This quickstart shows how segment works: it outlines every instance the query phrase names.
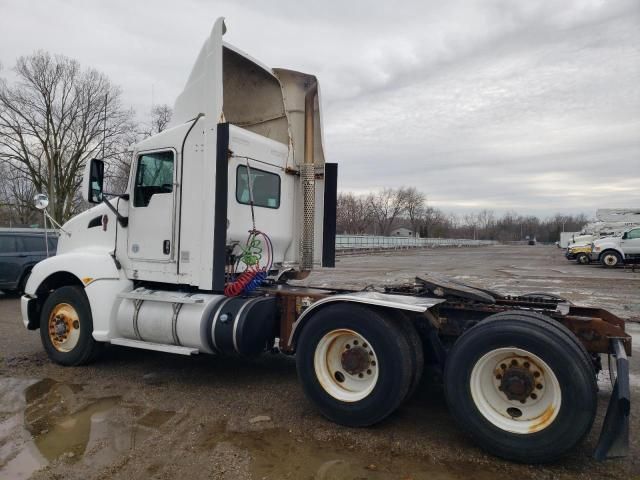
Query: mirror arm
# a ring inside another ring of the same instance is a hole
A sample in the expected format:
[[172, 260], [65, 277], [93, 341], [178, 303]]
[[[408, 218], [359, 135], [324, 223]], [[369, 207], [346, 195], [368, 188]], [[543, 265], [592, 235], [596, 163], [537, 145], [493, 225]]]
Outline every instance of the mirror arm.
[[[119, 212], [105, 197], [105, 195], [110, 195], [106, 193], [103, 193], [102, 203], [106, 204], [109, 209], [115, 214], [120, 225], [125, 229], [128, 225], [128, 217], [122, 216]], [[128, 194], [117, 195], [124, 199], [128, 200]], [[126, 196], [127, 198], [123, 198]]]

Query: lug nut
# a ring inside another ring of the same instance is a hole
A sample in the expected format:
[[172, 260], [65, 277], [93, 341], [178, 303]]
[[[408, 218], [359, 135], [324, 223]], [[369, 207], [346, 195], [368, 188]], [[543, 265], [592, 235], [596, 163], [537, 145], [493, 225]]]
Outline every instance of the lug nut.
[[367, 374], [371, 375], [372, 374], [372, 370], [370, 369], [368, 369], [367, 372]]
[[507, 367], [507, 365], [503, 363], [502, 362], [501, 367], [504, 371]]
[[496, 376], [497, 381], [498, 379], [499, 381], [502, 377], [502, 375], [498, 374]]
[[358, 345], [359, 344], [358, 340], [354, 340], [353, 343], [354, 345]]
[[536, 387], [538, 389], [542, 389], [543, 387], [543, 385], [541, 384], [537, 384]]
[[530, 367], [530, 363], [529, 362], [525, 362], [524, 365], [525, 368], [529, 368]]
[[368, 347], [367, 343], [363, 343], [362, 347], [366, 349]]
[[536, 398], [537, 400], [537, 395], [534, 393], [533, 392], [530, 396], [531, 398], [535, 400]]
[[358, 376], [359, 378], [363, 378], [364, 374], [363, 376], [363, 373], [359, 373]]
[[371, 361], [371, 365], [374, 366], [376, 366], [376, 361]]
[[346, 344], [345, 347], [346, 349], [350, 349], [351, 347], [351, 345], [350, 344]]
[[517, 360], [513, 359], [511, 362], [512, 367], [513, 366], [517, 366], [518, 364]]
[[540, 372], [536, 371], [532, 374], [537, 378], [540, 377]]

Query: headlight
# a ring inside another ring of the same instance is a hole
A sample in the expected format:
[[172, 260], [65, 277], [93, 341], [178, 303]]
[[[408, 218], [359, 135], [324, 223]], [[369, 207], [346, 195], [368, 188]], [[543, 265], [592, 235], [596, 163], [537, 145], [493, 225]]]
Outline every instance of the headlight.
[[601, 247], [599, 246], [595, 246], [593, 250], [596, 252], [599, 252], [601, 249]]

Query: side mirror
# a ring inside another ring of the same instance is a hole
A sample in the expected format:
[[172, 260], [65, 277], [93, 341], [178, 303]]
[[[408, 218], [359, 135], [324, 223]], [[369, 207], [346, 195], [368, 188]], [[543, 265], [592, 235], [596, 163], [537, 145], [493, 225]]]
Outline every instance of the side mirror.
[[39, 210], [43, 210], [46, 209], [49, 203], [49, 200], [47, 195], [43, 193], [40, 193], [35, 195], [34, 200], [34, 204], [35, 208]]
[[104, 174], [104, 161], [99, 159], [92, 159], [86, 164], [83, 180], [83, 186], [82, 190], [84, 199], [90, 203], [96, 204], [102, 202], [103, 198]]
[[627, 239], [627, 233], [629, 232], [625, 232], [624, 234], [623, 232], [622, 239]]

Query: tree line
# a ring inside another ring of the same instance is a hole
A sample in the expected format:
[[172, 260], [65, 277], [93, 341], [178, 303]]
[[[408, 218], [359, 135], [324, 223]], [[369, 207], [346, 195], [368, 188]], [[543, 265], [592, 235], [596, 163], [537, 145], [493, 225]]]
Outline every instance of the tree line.
[[117, 192], [123, 191], [129, 171], [131, 145], [164, 129], [171, 118], [171, 109], [166, 105], [155, 105], [145, 121], [138, 120], [134, 111], [123, 104], [121, 89], [102, 73], [92, 68], [83, 68], [76, 60], [41, 51], [18, 58], [14, 68], [14, 81], [10, 82], [0, 75], [0, 225], [26, 226], [39, 223], [42, 217], [33, 206], [33, 196], [41, 191], [49, 196], [49, 213], [61, 224], [87, 207], [79, 193], [86, 162], [92, 158], [104, 158], [107, 166], [106, 176], [109, 190]]
[[394, 229], [405, 227], [424, 238], [462, 238], [503, 241], [519, 241], [533, 238], [542, 242], [556, 242], [562, 231], [578, 231], [589, 221], [585, 214], [571, 215], [558, 214], [542, 219], [536, 216], [507, 212], [499, 216], [491, 210], [484, 209], [478, 212], [459, 215], [448, 213], [427, 204], [426, 195], [413, 187], [402, 187], [397, 189], [387, 189], [366, 195], [359, 195], [349, 192], [338, 193], [337, 204], [337, 232], [341, 234], [359, 234], [390, 235]]

